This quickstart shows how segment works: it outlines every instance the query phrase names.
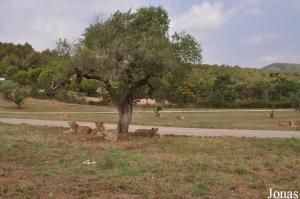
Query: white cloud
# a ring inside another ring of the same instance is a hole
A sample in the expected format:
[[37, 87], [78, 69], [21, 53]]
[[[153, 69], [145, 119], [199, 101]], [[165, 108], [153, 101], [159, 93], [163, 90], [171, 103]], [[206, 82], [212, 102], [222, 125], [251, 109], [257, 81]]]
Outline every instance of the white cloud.
[[[132, 8], [134, 9], [143, 5], [149, 5], [150, 0], [112, 0], [108, 1], [102, 0], [89, 0], [88, 2], [83, 0], [66, 0], [62, 1], [58, 0], [12, 0], [8, 1], [0, 0], [1, 4], [0, 11], [0, 41], [20, 43], [30, 42], [35, 49], [42, 50], [48, 48], [54, 48], [55, 42], [58, 38], [65, 38], [72, 40], [80, 37], [84, 30], [97, 14], [102, 13], [106, 16], [119, 9], [123, 11]], [[222, 3], [211, 3], [205, 1], [200, 4], [194, 5], [182, 15], [171, 19], [171, 27], [173, 31], [181, 31], [185, 30], [195, 36], [199, 41], [203, 41], [202, 36], [206, 33], [222, 28], [232, 15], [234, 10], [225, 10]]]
[[261, 61], [266, 64], [277, 63], [300, 63], [300, 56], [299, 54], [295, 55], [287, 54], [277, 54], [273, 55], [267, 55], [260, 58], [260, 62]]
[[171, 19], [171, 25], [170, 32], [172, 33], [176, 31], [179, 32], [185, 31], [191, 34], [200, 42], [203, 49], [204, 60], [202, 61], [205, 63], [221, 63], [219, 57], [220, 46], [214, 35], [218, 30], [222, 29], [231, 18], [235, 14], [237, 10], [234, 8], [226, 10], [221, 2], [217, 2], [202, 1], [202, 3], [191, 6], [187, 11], [182, 14]]
[[261, 14], [262, 10], [261, 5], [262, 7], [262, 1], [260, 0], [249, 0], [251, 1], [247, 1], [247, 5], [246, 8], [245, 13], [251, 15], [257, 15]]
[[253, 46], [266, 45], [270, 45], [275, 44], [281, 41], [282, 41], [282, 39], [279, 35], [273, 34], [268, 34], [264, 35], [255, 35], [244, 39], [241, 41], [249, 45]]
[[171, 27], [172, 31], [181, 31], [186, 30], [186, 31], [195, 35], [209, 32], [210, 31], [220, 29], [230, 18], [233, 14], [235, 10], [226, 11], [223, 7], [223, 3], [209, 3], [208, 1], [204, 1], [198, 5], [194, 5], [185, 13], [179, 16], [174, 18], [172, 24], [171, 22]]
[[62, 1], [58, 0], [9, 0], [11, 1], [0, 0], [0, 41], [20, 43], [28, 42], [33, 45], [34, 48], [41, 50], [48, 48], [53, 48], [55, 45], [55, 41], [59, 38], [66, 38], [72, 40], [80, 37], [84, 30], [93, 19], [94, 16], [99, 13], [104, 13], [107, 17], [111, 13], [117, 10], [126, 10], [139, 7], [144, 4], [144, 0], [112, 0], [108, 1], [102, 0], [91, 0], [87, 1], [83, 0], [66, 0]]

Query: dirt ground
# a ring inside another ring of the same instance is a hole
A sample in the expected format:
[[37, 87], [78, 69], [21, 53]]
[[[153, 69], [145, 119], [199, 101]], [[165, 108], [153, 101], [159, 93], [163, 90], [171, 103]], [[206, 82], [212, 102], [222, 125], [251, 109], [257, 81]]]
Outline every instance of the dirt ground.
[[[300, 184], [298, 173], [300, 172], [300, 143], [298, 139], [271, 139], [237, 138], [226, 137], [220, 138], [206, 138], [167, 136], [156, 140], [152, 138], [138, 138], [126, 135], [116, 142], [108, 142], [97, 137], [62, 133], [63, 128], [38, 127], [23, 125], [8, 125], [0, 124], [0, 198], [118, 198], [125, 199], [160, 198], [259, 198], [266, 197], [269, 187], [292, 190], [299, 190]], [[95, 166], [83, 164], [87, 159], [97, 162]]]

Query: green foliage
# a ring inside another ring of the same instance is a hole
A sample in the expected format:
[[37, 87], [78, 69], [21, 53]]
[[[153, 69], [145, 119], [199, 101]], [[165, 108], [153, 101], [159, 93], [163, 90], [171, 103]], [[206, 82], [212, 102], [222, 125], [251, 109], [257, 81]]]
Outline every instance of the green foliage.
[[55, 92], [53, 92], [51, 97], [60, 101], [68, 103], [75, 103], [75, 102], [79, 103], [79, 101], [77, 102], [73, 96], [68, 94], [68, 92], [64, 89], [60, 89], [56, 90]]
[[65, 57], [70, 57], [72, 53], [73, 49], [73, 46], [69, 43], [68, 42], [66, 39], [62, 39], [60, 38], [56, 43], [57, 46], [55, 50], [54, 49], [54, 53], [60, 57], [67, 58]]
[[0, 88], [2, 95], [2, 96], [5, 100], [9, 100], [10, 92], [13, 88], [14, 86], [13, 82], [9, 81], [5, 81], [0, 84]]
[[222, 102], [229, 101], [229, 102], [235, 100], [236, 97], [233, 85], [235, 84], [232, 80], [230, 75], [228, 74], [223, 74], [217, 76], [214, 82], [213, 89], [213, 96], [211, 96], [215, 99], [222, 101]]
[[108, 92], [100, 87], [101, 88], [98, 88], [96, 92], [97, 92], [97, 96], [98, 94], [101, 99], [101, 105], [109, 105], [111, 101], [111, 98]]
[[290, 95], [290, 99], [293, 105], [293, 107], [299, 111], [300, 111], [300, 91], [296, 92], [298, 93], [291, 93]]
[[160, 111], [164, 108], [159, 104], [158, 103], [155, 107], [155, 110], [154, 108], [155, 113], [159, 113], [159, 111]]
[[13, 79], [15, 75], [18, 71], [18, 68], [16, 66], [12, 65], [11, 65], [7, 67], [6, 73], [6, 77], [11, 78], [9, 79]]
[[27, 72], [23, 71], [18, 71], [14, 76], [13, 78], [14, 82], [15, 82], [21, 85], [28, 85], [30, 82], [29, 74]]
[[250, 87], [250, 92], [249, 90], [250, 95], [251, 93], [253, 94], [249, 96], [252, 98], [257, 99], [267, 99], [268, 95], [268, 91], [270, 88], [270, 83], [267, 82], [262, 80], [259, 80], [259, 81], [255, 83]]
[[170, 66], [172, 54], [170, 42], [167, 36], [169, 21], [166, 11], [160, 7], [150, 7], [148, 8], [141, 8], [133, 13], [130, 11], [125, 13], [117, 12], [113, 14], [110, 18], [103, 22], [90, 25], [85, 32], [83, 42], [75, 51], [74, 66], [81, 72], [84, 77], [97, 80], [105, 84], [105, 87], [110, 94], [117, 99], [122, 100], [129, 97], [131, 102], [141, 89], [140, 88], [149, 85], [152, 79], [161, 78], [164, 72]]
[[277, 93], [279, 93], [281, 96], [288, 97], [290, 93], [297, 93], [300, 89], [300, 83], [298, 82], [293, 81], [286, 79], [285, 79], [281, 81], [276, 84], [274, 89], [275, 89]]
[[182, 83], [184, 84], [177, 87], [179, 88], [177, 88], [179, 104], [191, 103], [195, 101], [196, 97], [196, 85], [194, 81], [193, 80], [189, 80]]
[[272, 64], [271, 64], [267, 66], [263, 67], [263, 70], [267, 70], [277, 72], [275, 71], [279, 72], [281, 72], [294, 73], [292, 72], [299, 73], [300, 71], [300, 64], [296, 64], [282, 63], [274, 63]]
[[200, 64], [202, 60], [202, 56], [201, 54], [202, 50], [199, 43], [198, 43], [194, 37], [184, 32], [180, 33], [175, 32], [171, 39], [173, 47], [174, 53], [178, 60], [183, 63], [198, 64]]
[[25, 45], [19, 45], [21, 44], [16, 45], [11, 43], [1, 43], [0, 41], [0, 72], [3, 72], [5, 75], [5, 77], [11, 77], [11, 74], [6, 74], [9, 66], [14, 66], [19, 70], [27, 70], [30, 68], [35, 68], [44, 66], [56, 59], [56, 55], [48, 50], [47, 50], [40, 52], [35, 51], [32, 47], [32, 46], [27, 43], [23, 44]]
[[40, 53], [32, 52], [31, 53], [27, 55], [24, 61], [24, 67], [27, 68], [31, 67], [32, 68], [36, 68], [41, 66], [41, 64], [42, 66], [44, 61], [42, 55]]
[[85, 93], [89, 96], [94, 96], [96, 94], [97, 88], [97, 83], [91, 80], [88, 80], [84, 78], [80, 83], [80, 91]]
[[38, 86], [38, 77], [42, 71], [51, 69], [53, 71], [60, 71], [60, 73], [57, 73], [55, 80], [59, 78], [64, 74], [66, 66], [69, 64], [68, 61], [69, 58], [62, 58], [58, 56], [55, 50], [51, 51], [47, 50], [40, 52], [35, 51], [30, 45], [26, 43], [23, 45], [17, 45], [10, 43], [0, 43], [0, 71], [1, 77], [5, 77], [6, 79], [11, 80], [22, 85], [30, 86], [37, 91], [37, 87], [42, 85], [49, 88], [47, 81], [49, 82], [49, 75], [47, 80], [45, 80], [45, 71], [39, 82], [40, 84]]
[[[300, 88], [300, 80], [299, 75], [288, 73], [278, 73], [257, 69], [225, 66], [211, 65], [192, 65], [190, 66], [178, 67], [164, 78], [160, 87], [152, 96], [159, 99], [167, 99], [175, 103], [185, 105], [191, 105], [203, 107], [217, 107], [240, 108], [263, 108], [272, 107], [273, 102], [275, 107], [291, 107], [291, 99], [289, 96], [298, 92]], [[187, 82], [193, 82], [191, 86]]]
[[37, 80], [39, 76], [43, 69], [41, 68], [36, 68], [34, 69], [29, 69], [27, 72], [29, 77], [29, 81], [31, 84], [35, 84], [35, 85], [37, 84]]
[[3, 99], [9, 102], [12, 102], [16, 104], [18, 108], [21, 108], [21, 106], [24, 102], [25, 98], [26, 100], [27, 94], [28, 92], [26, 88], [20, 86], [10, 81], [6, 81], [0, 84], [0, 90], [2, 94]]
[[54, 82], [58, 74], [58, 71], [54, 68], [46, 68], [42, 70], [38, 76], [37, 81], [37, 85], [40, 89], [44, 90], [47, 96], [49, 97], [53, 97], [54, 93], [54, 90], [52, 88]]

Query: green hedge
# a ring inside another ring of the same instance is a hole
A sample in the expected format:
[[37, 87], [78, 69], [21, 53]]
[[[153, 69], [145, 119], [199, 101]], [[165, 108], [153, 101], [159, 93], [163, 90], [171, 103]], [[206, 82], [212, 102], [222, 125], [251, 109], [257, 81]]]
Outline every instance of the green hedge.
[[[246, 100], [230, 102], [225, 102], [214, 100], [202, 100], [197, 103], [196, 106], [202, 108], [272, 108], [272, 102], [265, 100]], [[293, 107], [291, 102], [288, 100], [283, 100], [279, 101], [276, 101], [274, 102], [275, 108], [291, 108]]]

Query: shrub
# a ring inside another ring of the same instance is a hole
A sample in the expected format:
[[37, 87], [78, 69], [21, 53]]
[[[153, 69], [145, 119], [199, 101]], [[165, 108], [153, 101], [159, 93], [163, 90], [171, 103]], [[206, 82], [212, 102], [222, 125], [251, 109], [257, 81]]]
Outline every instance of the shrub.
[[26, 87], [21, 87], [21, 86], [10, 81], [5, 81], [7, 82], [2, 83], [0, 87], [0, 91], [2, 92], [2, 96], [6, 101], [15, 103], [19, 109], [20, 107], [21, 109], [21, 105], [24, 104], [24, 100], [27, 98], [28, 94], [28, 89], [24, 88]]
[[155, 107], [154, 111], [156, 112], [154, 113], [159, 113], [159, 111], [161, 111], [163, 109], [161, 105], [159, 104], [158, 103]]
[[75, 103], [76, 101], [76, 100], [72, 95], [68, 94], [69, 93], [65, 90], [63, 89], [59, 89], [55, 91], [53, 98], [59, 101], [65, 102], [68, 103]]
[[[197, 101], [199, 102], [195, 105], [198, 107], [207, 108], [272, 108], [272, 102], [267, 100], [237, 100], [233, 102], [225, 102], [217, 100], [203, 100], [201, 101]], [[274, 106], [277, 108], [291, 108], [292, 106], [292, 104], [290, 100], [286, 99], [280, 99], [282, 100], [274, 101]]]
[[89, 96], [95, 96], [97, 90], [97, 86], [96, 83], [91, 80], [83, 79], [82, 80], [79, 86], [80, 91], [85, 93]]
[[290, 94], [290, 99], [294, 108], [299, 111], [300, 111], [300, 91], [298, 91], [298, 92], [294, 94]]

